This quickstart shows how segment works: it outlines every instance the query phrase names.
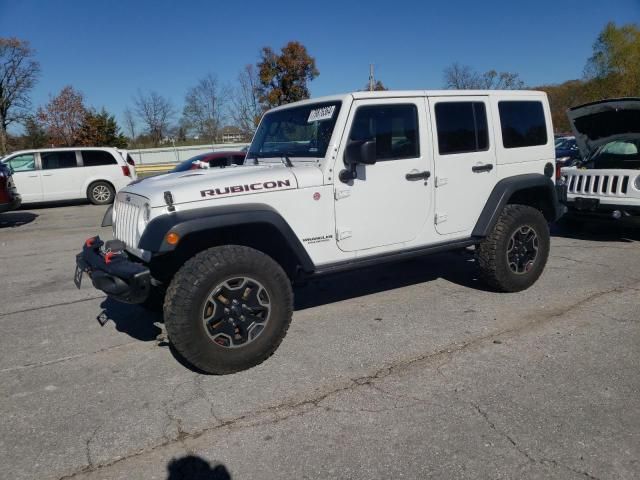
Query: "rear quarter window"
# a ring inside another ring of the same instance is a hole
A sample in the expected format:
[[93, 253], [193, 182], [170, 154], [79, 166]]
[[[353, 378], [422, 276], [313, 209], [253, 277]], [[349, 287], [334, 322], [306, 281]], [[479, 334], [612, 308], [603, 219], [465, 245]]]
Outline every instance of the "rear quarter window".
[[542, 102], [536, 101], [500, 101], [498, 104], [502, 134], [503, 144], [505, 148], [518, 148], [545, 145], [547, 142], [547, 129]]
[[81, 153], [83, 161], [83, 165], [86, 167], [99, 166], [109, 165], [113, 165], [117, 164], [116, 159], [109, 153], [105, 151], [82, 151]]

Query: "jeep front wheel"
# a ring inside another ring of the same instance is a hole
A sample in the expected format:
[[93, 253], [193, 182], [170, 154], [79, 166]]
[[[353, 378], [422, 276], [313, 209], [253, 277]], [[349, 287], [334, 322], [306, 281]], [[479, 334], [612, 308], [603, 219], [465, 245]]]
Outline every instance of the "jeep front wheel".
[[540, 211], [528, 206], [512, 204], [505, 207], [491, 234], [480, 243], [476, 250], [477, 262], [484, 280], [494, 289], [504, 292], [515, 292], [524, 290], [533, 285], [542, 273], [548, 258], [550, 243], [549, 228], [546, 220]]
[[203, 371], [214, 374], [227, 374], [247, 369], [259, 364], [273, 354], [285, 336], [292, 318], [293, 304], [293, 295], [290, 281], [280, 265], [267, 255], [251, 248], [240, 246], [222, 246], [208, 249], [189, 259], [175, 275], [167, 291], [164, 306], [165, 324], [169, 340], [174, 347], [189, 363]]

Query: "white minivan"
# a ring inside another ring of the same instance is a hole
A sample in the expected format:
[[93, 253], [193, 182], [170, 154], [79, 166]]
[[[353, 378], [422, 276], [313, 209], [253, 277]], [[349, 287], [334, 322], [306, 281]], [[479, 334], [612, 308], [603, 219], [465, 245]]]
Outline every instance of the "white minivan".
[[136, 179], [135, 164], [126, 151], [113, 148], [80, 147], [76, 148], [64, 148], [29, 150], [15, 152], [0, 160], [12, 169], [14, 182], [24, 204], [29, 203], [80, 199], [86, 198], [93, 203], [99, 205], [112, 203], [117, 191]]

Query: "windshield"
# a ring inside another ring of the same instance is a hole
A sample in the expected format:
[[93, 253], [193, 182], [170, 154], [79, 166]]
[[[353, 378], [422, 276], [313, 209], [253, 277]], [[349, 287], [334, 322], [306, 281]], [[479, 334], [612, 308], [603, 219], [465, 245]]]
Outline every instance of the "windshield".
[[283, 157], [324, 157], [341, 107], [340, 101], [311, 104], [304, 106], [284, 109], [266, 114], [260, 125], [248, 152], [248, 158]]
[[207, 158], [208, 154], [203, 154], [196, 156], [182, 162], [177, 165], [171, 172], [182, 172], [194, 169], [200, 168], [198, 165], [194, 166], [192, 162], [201, 161]]
[[629, 140], [623, 140], [613, 141], [600, 146], [588, 160], [588, 167], [598, 169], [640, 169], [640, 139], [631, 139]]

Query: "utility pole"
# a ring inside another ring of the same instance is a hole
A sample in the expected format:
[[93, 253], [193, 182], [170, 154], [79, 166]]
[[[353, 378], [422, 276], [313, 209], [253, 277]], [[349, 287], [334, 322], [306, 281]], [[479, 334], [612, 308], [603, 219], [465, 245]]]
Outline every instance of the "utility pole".
[[375, 87], [374, 72], [374, 65], [372, 64], [370, 64], [369, 81], [369, 91], [374, 91]]

